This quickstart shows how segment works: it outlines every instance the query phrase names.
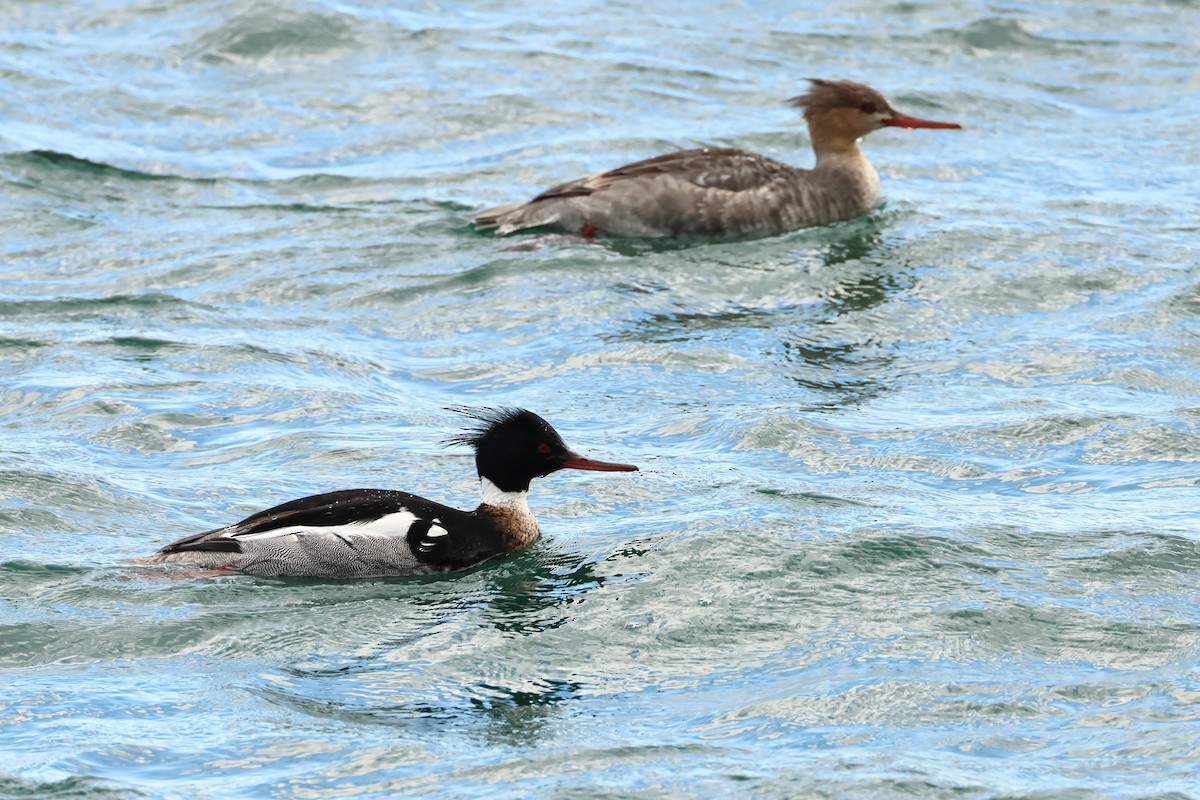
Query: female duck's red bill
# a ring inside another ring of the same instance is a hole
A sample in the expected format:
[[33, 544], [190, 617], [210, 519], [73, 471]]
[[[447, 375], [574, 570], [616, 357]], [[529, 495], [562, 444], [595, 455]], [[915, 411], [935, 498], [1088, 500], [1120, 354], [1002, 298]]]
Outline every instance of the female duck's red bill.
[[913, 117], [897, 112], [889, 118], [881, 121], [882, 125], [887, 126], [892, 126], [911, 129], [917, 128], [932, 129], [961, 129], [961, 125], [949, 122], [931, 121]]
[[601, 461], [587, 458], [572, 452], [562, 463], [562, 468], [597, 471], [638, 471], [638, 467], [633, 465]]

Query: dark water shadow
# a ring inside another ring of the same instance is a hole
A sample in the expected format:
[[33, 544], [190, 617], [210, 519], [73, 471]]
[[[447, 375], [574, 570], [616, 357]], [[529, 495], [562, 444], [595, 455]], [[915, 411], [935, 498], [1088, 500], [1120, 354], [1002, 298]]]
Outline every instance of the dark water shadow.
[[781, 339], [784, 362], [789, 365], [792, 379], [798, 386], [828, 397], [828, 401], [819, 403], [822, 408], [854, 405], [874, 399], [882, 394], [890, 383], [886, 378], [891, 372], [896, 358], [893, 353], [876, 343], [839, 340], [824, 334], [822, 327], [832, 326], [847, 317], [869, 313], [912, 287], [913, 277], [908, 271], [892, 271], [883, 256], [890, 246], [877, 232], [863, 236], [849, 237], [834, 242], [820, 254], [826, 268], [834, 269], [849, 263], [873, 265], [868, 271], [856, 273], [838, 281], [835, 290], [827, 293], [819, 306], [808, 310], [812, 316], [803, 331]]
[[784, 362], [791, 366], [792, 380], [799, 386], [828, 396], [828, 401], [818, 404], [824, 407], [855, 405], [877, 398], [892, 384], [889, 378], [896, 359], [895, 353], [874, 342], [838, 340], [823, 334], [822, 329], [849, 317], [866, 314], [912, 288], [914, 277], [906, 265], [897, 270], [890, 255], [893, 246], [876, 226], [831, 241], [820, 253], [823, 265], [832, 271], [853, 263], [867, 267], [838, 280], [835, 290], [826, 293], [820, 306], [811, 310], [814, 317], [806, 331], [781, 339]]
[[213, 183], [213, 179], [189, 179], [179, 175], [161, 174], [153, 174], [131, 169], [123, 168], [62, 152], [47, 150], [33, 150], [24, 152], [11, 153], [0, 156], [0, 163], [5, 163], [24, 171], [34, 172], [44, 177], [52, 175], [67, 176], [75, 175], [93, 177], [106, 180], [116, 178], [132, 181], [161, 181], [184, 180], [199, 183]]
[[[634, 542], [598, 559], [560, 550], [542, 539], [530, 548], [511, 557], [482, 563], [469, 569], [432, 574], [353, 580], [328, 578], [286, 577], [261, 578], [249, 576], [221, 574], [218, 579], [223, 582], [244, 579], [260, 585], [305, 590], [305, 605], [323, 606], [390, 597], [401, 599], [418, 607], [459, 609], [464, 596], [472, 606], [496, 610], [496, 628], [509, 632], [535, 632], [548, 629], [537, 626], [524, 628], [516, 617], [559, 606], [586, 592], [610, 582], [625, 582], [640, 579], [645, 573], [603, 573], [599, 565], [639, 557], [649, 551], [650, 544]], [[481, 595], [490, 598], [481, 603]]]
[[[436, 678], [415, 689], [411, 675], [424, 672], [425, 666], [386, 655], [402, 652], [425, 634], [419, 631], [410, 636], [380, 640], [368, 654], [313, 659], [315, 663], [285, 665], [278, 669], [280, 680], [244, 687], [264, 700], [317, 717], [350, 723], [400, 727], [421, 731], [454, 727], [492, 743], [527, 745], [538, 737], [548, 721], [585, 692], [583, 682], [534, 676], [512, 687], [481, 680], [459, 685], [439, 684]], [[460, 617], [468, 610], [475, 614], [473, 623], [523, 638], [571, 623], [570, 607], [589, 592], [611, 583], [641, 580], [645, 573], [612, 571], [608, 566], [640, 557], [651, 549], [648, 542], [632, 542], [602, 557], [586, 557], [542, 545], [509, 560], [480, 566], [468, 572], [373, 582], [365, 597], [378, 597], [389, 588], [403, 597], [406, 605], [425, 610], [430, 630]], [[329, 582], [293, 580], [271, 582], [294, 586], [312, 586]], [[408, 676], [393, 690], [385, 689], [389, 675]]]
[[523, 745], [538, 739], [549, 721], [568, 703], [579, 698], [586, 688], [582, 682], [542, 679], [521, 690], [478, 684], [476, 688], [481, 691], [470, 699], [474, 711], [485, 723], [482, 733], [487, 741], [498, 744]]
[[503, 570], [497, 570], [493, 579], [494, 593], [486, 609], [489, 620], [496, 629], [509, 633], [527, 635], [557, 628], [570, 622], [569, 607], [587, 594], [608, 584], [636, 582], [648, 574], [640, 572], [612, 572], [600, 566], [637, 558], [649, 551], [649, 544], [630, 544], [599, 560], [584, 559], [575, 554], [553, 551], [548, 548], [520, 559], [508, 562]]
[[58, 780], [40, 780], [0, 775], [0, 797], [4, 800], [23, 798], [42, 800], [132, 800], [136, 798], [147, 798], [152, 796], [139, 789], [129, 786], [115, 785], [111, 778], [100, 778], [89, 775], [75, 775]]
[[[814, 282], [814, 293], [821, 297], [812, 303], [759, 307], [749, 303], [732, 301], [717, 310], [660, 312], [633, 319], [623, 329], [602, 337], [612, 343], [641, 342], [668, 344], [700, 341], [717, 334], [756, 330], [779, 330], [778, 346], [764, 346], [763, 356], [782, 360], [787, 375], [799, 387], [815, 394], [812, 406], [819, 408], [855, 405], [872, 399], [885, 392], [896, 356], [884, 346], [870, 341], [845, 340], [834, 327], [848, 318], [865, 315], [911, 288], [915, 279], [906, 264], [898, 267], [892, 254], [895, 244], [885, 236], [886, 218], [868, 217], [811, 234], [810, 246], [790, 264], [782, 263], [772, 269], [785, 270], [803, 261], [812, 265], [814, 257], [822, 268], [816, 276], [811, 271], [796, 269], [787, 280]], [[646, 285], [638, 291], [653, 291]]]
[[338, 687], [329, 685], [330, 674], [307, 674], [302, 670], [289, 669], [286, 674], [289, 688], [273, 684], [260, 684], [246, 689], [266, 701], [326, 721], [332, 720], [353, 725], [403, 729], [409, 733], [441, 734], [449, 727], [491, 743], [523, 746], [536, 742], [546, 726], [569, 702], [582, 696], [586, 686], [580, 682], [541, 678], [526, 682], [520, 690], [481, 682], [420, 692], [397, 690], [393, 696], [398, 702], [369, 702], [360, 698], [338, 699]]

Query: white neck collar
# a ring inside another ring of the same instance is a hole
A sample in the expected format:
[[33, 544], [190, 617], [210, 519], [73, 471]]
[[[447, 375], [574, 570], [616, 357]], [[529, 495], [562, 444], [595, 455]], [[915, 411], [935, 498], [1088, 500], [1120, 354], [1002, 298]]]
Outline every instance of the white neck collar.
[[480, 477], [482, 500], [482, 504], [499, 507], [512, 507], [527, 508], [527, 491], [511, 492], [503, 491], [487, 478]]

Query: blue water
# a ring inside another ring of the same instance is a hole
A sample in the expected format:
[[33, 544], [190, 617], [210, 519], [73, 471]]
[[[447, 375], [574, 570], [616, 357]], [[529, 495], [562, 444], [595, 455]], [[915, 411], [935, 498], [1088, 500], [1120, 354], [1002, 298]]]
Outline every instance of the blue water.
[[[0, 5], [0, 797], [49, 798], [1200, 797], [1200, 495], [1200, 137], [1200, 11], [1194, 2], [738, 4], [485, 3], [402, 7], [366, 1], [10, 3]], [[124, 563], [179, 537], [304, 494], [357, 486], [393, 487], [468, 507], [477, 496], [470, 454], [440, 444], [463, 423], [446, 405], [522, 405], [545, 415], [581, 453], [641, 465], [640, 474], [559, 473], [534, 485], [544, 538], [527, 552], [462, 576], [349, 583], [165, 576]], [[882, 207], [852, 222], [760, 241], [680, 248], [533, 236], [499, 241], [470, 230], [470, 213], [559, 181], [679, 147], [740, 145], [803, 166], [811, 160], [804, 128], [785, 104], [809, 76], [857, 78], [884, 91], [903, 112], [963, 123], [964, 131], [878, 131], [864, 146], [884, 180]]]

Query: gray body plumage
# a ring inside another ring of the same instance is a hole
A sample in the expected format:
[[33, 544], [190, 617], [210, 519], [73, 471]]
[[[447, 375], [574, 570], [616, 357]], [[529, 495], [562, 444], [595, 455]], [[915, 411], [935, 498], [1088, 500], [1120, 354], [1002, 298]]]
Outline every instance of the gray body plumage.
[[312, 530], [307, 533], [242, 543], [242, 550], [236, 553], [195, 550], [157, 554], [139, 559], [137, 563], [165, 563], [182, 564], [204, 569], [228, 569], [265, 577], [299, 576], [349, 579], [422, 574], [439, 571], [417, 559], [403, 537], [397, 538], [381, 536], [335, 536]]
[[670, 154], [553, 187], [527, 203], [486, 210], [476, 217], [477, 224], [494, 227], [501, 235], [524, 229], [548, 226], [580, 233], [588, 226], [612, 235], [649, 238], [686, 237], [717, 239], [755, 238], [852, 218], [874, 207], [879, 199], [879, 177], [865, 158], [830, 157], [819, 161], [814, 169], [800, 169], [749, 151], [724, 148], [706, 148]]

